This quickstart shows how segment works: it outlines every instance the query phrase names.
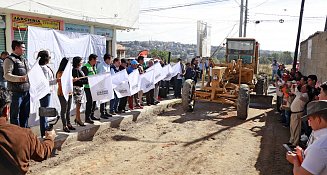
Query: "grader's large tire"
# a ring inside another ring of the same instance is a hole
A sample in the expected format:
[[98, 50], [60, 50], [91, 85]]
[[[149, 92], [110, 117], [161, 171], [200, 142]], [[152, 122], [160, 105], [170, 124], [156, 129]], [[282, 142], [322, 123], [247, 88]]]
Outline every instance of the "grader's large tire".
[[182, 93], [182, 106], [184, 111], [187, 111], [192, 112], [194, 110], [195, 102], [194, 98], [195, 86], [195, 82], [193, 80], [189, 79], [187, 80], [186, 80], [183, 86]]
[[250, 99], [249, 89], [248, 85], [244, 84], [243, 83], [240, 87], [238, 96], [237, 105], [237, 116], [239, 119], [246, 120], [248, 116], [248, 114]]
[[260, 77], [257, 79], [257, 82], [255, 86], [255, 91], [257, 95], [263, 95], [264, 91], [264, 84], [265, 84], [264, 80], [265, 82], [264, 78]]
[[269, 84], [268, 79], [266, 75], [261, 75], [257, 80], [257, 82], [255, 86], [255, 91], [257, 95], [263, 95], [263, 94], [267, 95], [267, 92]]

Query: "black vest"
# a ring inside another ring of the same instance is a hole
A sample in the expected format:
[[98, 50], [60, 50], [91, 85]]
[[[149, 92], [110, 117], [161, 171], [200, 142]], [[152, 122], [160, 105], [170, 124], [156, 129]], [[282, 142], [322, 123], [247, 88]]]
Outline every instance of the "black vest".
[[116, 73], [120, 71], [120, 69], [116, 69], [116, 68], [113, 64], [109, 67], [114, 70], [115, 74]]
[[[6, 58], [10, 60], [14, 63], [14, 67], [12, 73], [13, 75], [22, 76], [27, 75], [28, 69], [28, 65], [27, 60], [16, 55], [12, 54]], [[7, 87], [9, 88], [7, 89], [13, 92], [24, 92], [29, 91], [30, 86], [29, 82], [12, 82], [8, 81]]]

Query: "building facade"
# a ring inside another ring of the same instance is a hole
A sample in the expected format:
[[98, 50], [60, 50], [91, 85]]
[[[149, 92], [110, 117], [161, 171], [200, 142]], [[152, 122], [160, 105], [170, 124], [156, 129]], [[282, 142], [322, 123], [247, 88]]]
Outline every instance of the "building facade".
[[9, 1], [0, 1], [0, 52], [5, 50], [11, 53], [11, 41], [15, 39], [28, 42], [28, 26], [33, 26], [65, 31], [94, 34], [101, 35], [106, 37], [106, 47], [107, 53], [109, 53], [116, 57], [117, 52], [116, 35], [117, 30], [125, 30], [139, 27], [138, 26], [139, 10], [139, 0], [96, 0], [92, 1], [82, 0], [50, 0], [46, 1], [38, 0], [29, 1], [11, 0]]
[[301, 42], [300, 49], [300, 71], [305, 75], [315, 74], [318, 78], [318, 81], [321, 82], [327, 81], [327, 32], [316, 32], [316, 33], [312, 35], [308, 38], [305, 41]]

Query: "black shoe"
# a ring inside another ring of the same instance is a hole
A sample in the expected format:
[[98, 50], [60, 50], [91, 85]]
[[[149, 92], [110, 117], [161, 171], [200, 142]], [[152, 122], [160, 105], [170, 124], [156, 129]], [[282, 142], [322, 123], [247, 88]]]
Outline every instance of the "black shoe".
[[160, 101], [156, 101], [153, 103], [158, 104], [160, 103]]
[[68, 129], [71, 130], [76, 130], [76, 128], [74, 128], [71, 124], [67, 124]]
[[106, 113], [104, 114], [108, 117], [112, 117], [112, 115], [108, 113]]
[[85, 122], [85, 123], [94, 124], [94, 121], [90, 119], [86, 119]]
[[102, 114], [101, 113], [100, 118], [104, 119], [108, 119], [108, 116], [104, 114]]
[[94, 120], [101, 121], [99, 120], [101, 119], [94, 116], [89, 117], [93, 120]]
[[81, 126], [86, 126], [82, 121], [78, 120], [74, 119], [76, 120], [74, 120], [76, 125]]
[[66, 125], [64, 128], [63, 126], [63, 131], [69, 133], [70, 133], [70, 131], [68, 127]]

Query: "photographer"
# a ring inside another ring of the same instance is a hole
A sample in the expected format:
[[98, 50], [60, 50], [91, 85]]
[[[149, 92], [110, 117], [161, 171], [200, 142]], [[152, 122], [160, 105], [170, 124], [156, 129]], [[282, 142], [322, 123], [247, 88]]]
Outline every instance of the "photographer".
[[[299, 155], [292, 152], [287, 152], [286, 157], [287, 160], [294, 165], [293, 170], [294, 175], [308, 175], [317, 174], [326, 175], [327, 173], [327, 131], [327, 100], [320, 100], [318, 101], [314, 101], [309, 103], [307, 107], [307, 111], [308, 115], [302, 117], [302, 120], [308, 120], [310, 125], [314, 131], [313, 137], [315, 138], [313, 143], [304, 151], [304, 156]], [[302, 149], [297, 146], [297, 153]], [[304, 158], [302, 163], [301, 160], [302, 158]]]
[[9, 117], [11, 97], [10, 93], [4, 88], [0, 88], [0, 110], [1, 112], [0, 123], [0, 170], [1, 174], [11, 175], [12, 174], [26, 174], [28, 170], [30, 160], [42, 161], [50, 157], [52, 150], [54, 146], [54, 139], [56, 135], [54, 130], [45, 132], [45, 137], [43, 142], [39, 141], [39, 140], [35, 134], [33, 134], [31, 130], [26, 128], [22, 128], [16, 125], [10, 124], [7, 123]]

